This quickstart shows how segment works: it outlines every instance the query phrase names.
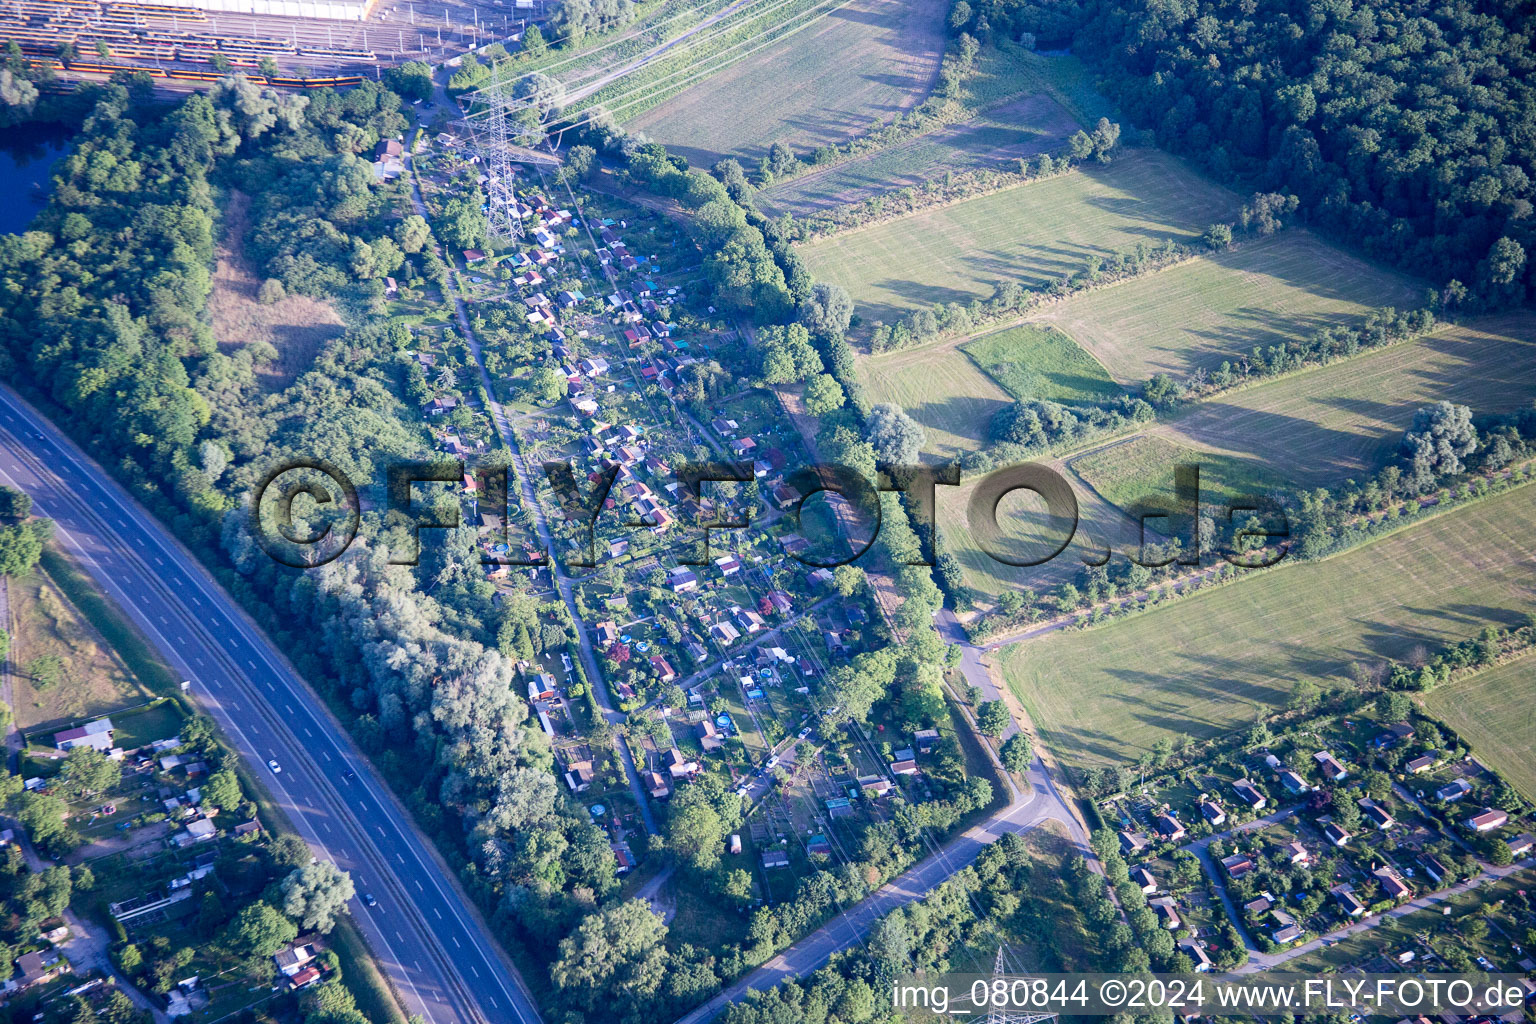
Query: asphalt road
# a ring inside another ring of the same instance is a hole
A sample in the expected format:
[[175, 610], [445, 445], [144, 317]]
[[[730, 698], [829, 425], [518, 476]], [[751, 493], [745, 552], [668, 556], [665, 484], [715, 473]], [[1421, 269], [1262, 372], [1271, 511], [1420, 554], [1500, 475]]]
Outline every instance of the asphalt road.
[[[359, 894], [372, 893], [379, 904], [371, 909], [355, 899], [350, 908], [407, 1009], [434, 1024], [534, 1024], [540, 1019], [535, 1005], [480, 918], [441, 861], [338, 722], [264, 635], [179, 543], [100, 468], [8, 388], [0, 387], [0, 481], [32, 495], [36, 513], [55, 520], [57, 540], [128, 614], [171, 665], [192, 681], [191, 696], [215, 719], [316, 854], [351, 873]], [[269, 758], [280, 763], [280, 774], [267, 768]]]

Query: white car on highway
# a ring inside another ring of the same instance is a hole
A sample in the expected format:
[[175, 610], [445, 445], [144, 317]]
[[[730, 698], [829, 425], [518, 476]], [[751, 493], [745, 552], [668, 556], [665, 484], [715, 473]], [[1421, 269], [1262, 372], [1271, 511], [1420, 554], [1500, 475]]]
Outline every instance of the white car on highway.
[[281, 766], [276, 759], [269, 759], [267, 763], [268, 767], [275, 774], [281, 774], [282, 770]]

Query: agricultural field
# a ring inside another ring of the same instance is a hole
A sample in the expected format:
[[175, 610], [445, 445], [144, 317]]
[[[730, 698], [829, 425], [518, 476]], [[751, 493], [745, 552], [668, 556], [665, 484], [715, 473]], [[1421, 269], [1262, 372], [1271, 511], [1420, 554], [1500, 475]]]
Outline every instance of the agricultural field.
[[1452, 727], [1480, 758], [1510, 781], [1527, 800], [1536, 801], [1536, 654], [1529, 654], [1511, 662], [1480, 672], [1468, 679], [1431, 691], [1423, 700], [1430, 713]]
[[1104, 368], [1060, 330], [1022, 325], [960, 343], [953, 342], [858, 359], [861, 377], [874, 402], [896, 402], [928, 431], [923, 453], [931, 459], [947, 460], [984, 444], [992, 417], [1016, 399], [1044, 399], [1068, 405], [1110, 399], [1121, 393]]
[[947, 461], [976, 448], [985, 439], [990, 421], [995, 414], [1012, 403], [1012, 397], [953, 344], [858, 359], [859, 374], [873, 402], [898, 404], [925, 428], [926, 440], [922, 450], [925, 458]]
[[1136, 384], [1162, 371], [1182, 379], [1198, 368], [1211, 369], [1254, 348], [1301, 338], [1322, 327], [1342, 325], [1378, 306], [1418, 306], [1423, 289], [1399, 274], [1376, 267], [1327, 244], [1305, 231], [1293, 230], [1075, 297], [1049, 310], [1039, 319], [1063, 329], [1099, 359], [1120, 383]]
[[1404, 657], [1419, 645], [1430, 646], [1475, 635], [1487, 623], [1524, 623], [1533, 597], [1533, 569], [1536, 565], [1536, 489], [1523, 487], [1323, 561], [1288, 565], [1123, 621], [1086, 631], [1059, 632], [1007, 650], [1001, 666], [1008, 683], [1028, 708], [1044, 738], [1068, 763], [1132, 761], [1160, 738], [1203, 737], [1241, 726], [1261, 711], [1284, 703], [1295, 681], [1337, 679], [1352, 662], [1368, 663]]
[[1158, 435], [1140, 435], [1093, 451], [1070, 460], [1070, 468], [1088, 486], [1113, 505], [1127, 509], [1140, 503], [1165, 504], [1173, 498], [1174, 467], [1179, 464], [1199, 465], [1202, 502], [1221, 505], [1233, 500], [1269, 494], [1285, 485], [1278, 473], [1257, 461], [1189, 449]]
[[813, 277], [847, 287], [863, 320], [891, 322], [912, 309], [937, 303], [988, 297], [1000, 280], [1014, 279], [1031, 288], [1080, 269], [1088, 256], [1169, 238], [1190, 243], [1212, 222], [1232, 219], [1239, 205], [1237, 197], [1200, 177], [1173, 158], [1153, 150], [1131, 150], [1104, 165], [1085, 165], [1076, 171], [807, 243], [801, 250]]
[[902, 113], [922, 101], [936, 75], [943, 47], [943, 22], [948, 6], [935, 0], [851, 0], [824, 8], [804, 27], [762, 49], [742, 47], [731, 52], [734, 62], [628, 122], [629, 129], [643, 133], [699, 167], [708, 167], [726, 155], [758, 160], [772, 142], [782, 141], [801, 151], [845, 139], [867, 128], [872, 121]]
[[965, 353], [1015, 398], [1022, 401], [1043, 400], [1069, 405], [1098, 403], [1116, 398], [1122, 391], [1110, 378], [1104, 367], [1063, 332], [1050, 327], [1022, 325], [977, 338], [960, 346]]
[[1178, 445], [1236, 459], [1298, 487], [1336, 484], [1345, 478], [1375, 471], [1393, 456], [1417, 409], [1442, 399], [1469, 405], [1475, 414], [1507, 413], [1528, 404], [1536, 390], [1536, 316], [1523, 312], [1476, 320], [1344, 361], [1201, 403], [1188, 414], [1153, 431]]
[[127, 669], [122, 662], [45, 573], [36, 572], [8, 580], [12, 632], [10, 652], [13, 709], [18, 727], [24, 731], [93, 716], [149, 699], [152, 695]]

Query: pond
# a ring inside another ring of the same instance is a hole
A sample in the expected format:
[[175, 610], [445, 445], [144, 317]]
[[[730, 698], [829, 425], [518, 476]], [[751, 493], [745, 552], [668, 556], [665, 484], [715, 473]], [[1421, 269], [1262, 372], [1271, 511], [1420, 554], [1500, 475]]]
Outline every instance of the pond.
[[67, 126], [56, 124], [27, 124], [0, 131], [0, 196], [7, 197], [0, 205], [0, 232], [19, 232], [25, 230], [37, 214], [50, 189], [50, 174], [55, 164], [67, 151], [70, 131]]

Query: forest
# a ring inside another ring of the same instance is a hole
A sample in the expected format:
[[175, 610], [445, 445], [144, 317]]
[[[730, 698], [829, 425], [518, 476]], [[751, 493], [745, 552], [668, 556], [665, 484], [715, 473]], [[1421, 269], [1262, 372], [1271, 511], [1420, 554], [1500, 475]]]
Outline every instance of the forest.
[[1527, 4], [1454, 1], [1390, 3], [1373, 0], [1282, 0], [1259, 7], [1251, 0], [1162, 3], [1138, 0], [966, 0], [968, 30], [985, 39], [996, 33], [1050, 48], [1067, 47], [1090, 62], [1129, 120], [1170, 149], [1245, 192], [1256, 190], [1295, 194], [1305, 217], [1322, 231], [1436, 283], [1448, 307], [1486, 308], [1524, 302], [1536, 288], [1536, 270], [1526, 257], [1536, 243], [1531, 193], [1536, 166], [1536, 60], [1532, 47], [1536, 18]]

